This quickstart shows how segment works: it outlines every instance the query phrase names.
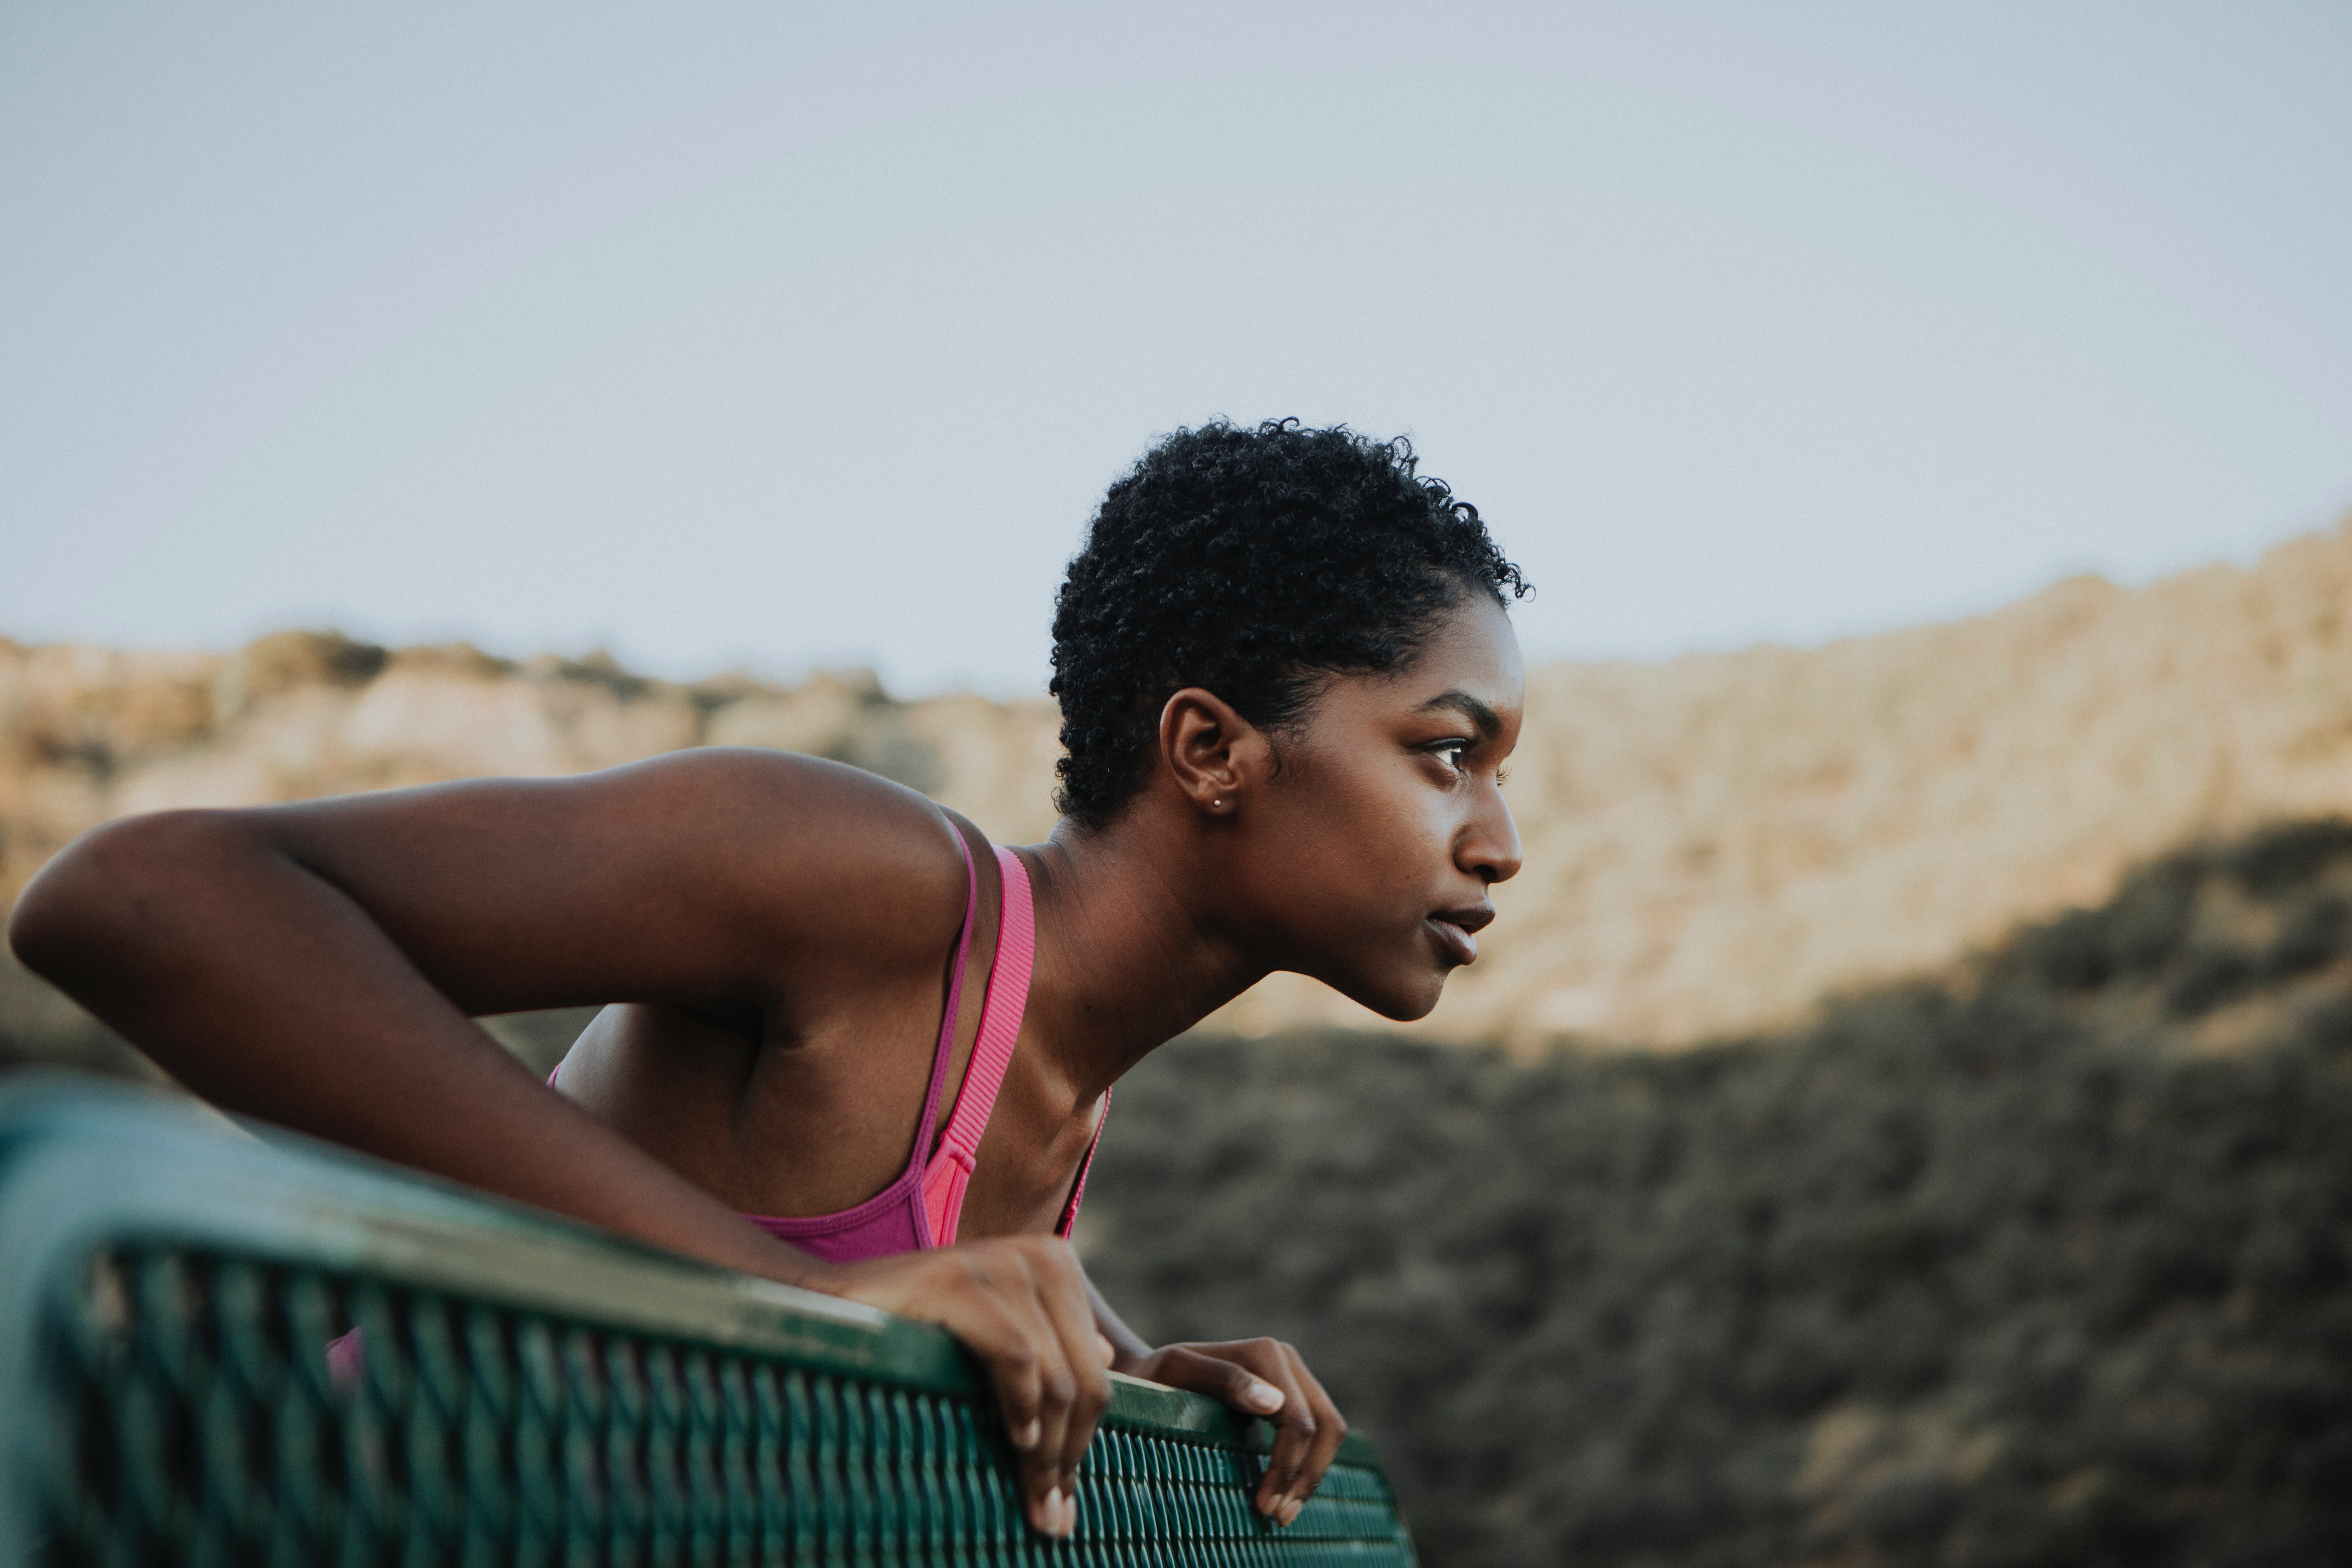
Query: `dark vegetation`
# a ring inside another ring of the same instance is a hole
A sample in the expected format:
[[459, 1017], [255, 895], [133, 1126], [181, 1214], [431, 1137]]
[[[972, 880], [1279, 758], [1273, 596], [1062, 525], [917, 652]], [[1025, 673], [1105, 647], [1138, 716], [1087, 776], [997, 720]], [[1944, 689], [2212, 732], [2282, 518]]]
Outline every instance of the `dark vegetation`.
[[[2141, 869], [2108, 905], [2030, 928], [1952, 982], [1896, 986], [1838, 1000], [1806, 1029], [1673, 1055], [1560, 1053], [1538, 1063], [1373, 1037], [1178, 1041], [1123, 1083], [1080, 1231], [1092, 1270], [1149, 1337], [1284, 1336], [1300, 1344], [1356, 1421], [1381, 1442], [1431, 1568], [1593, 1565], [2258, 1565], [2352, 1562], [2352, 825], [2321, 822], [2175, 856]], [[121, 1069], [127, 1056], [108, 1036], [0, 973], [0, 1059], [74, 1052], [85, 1067]], [[582, 1020], [557, 1015], [500, 1022], [501, 1037], [543, 1068]]]
[[1560, 1055], [1537, 1065], [1374, 1037], [1178, 1042], [1123, 1084], [1082, 1227], [1095, 1276], [1151, 1338], [1276, 1334], [1299, 1343], [1355, 1420], [1381, 1442], [1432, 1568], [1535, 1564], [2279, 1564], [2352, 1562], [2352, 826], [2326, 823], [2172, 858], [2137, 873], [2109, 905], [2028, 930], [1956, 985], [1906, 985], [1843, 1000], [1799, 1034], [1672, 1055]]

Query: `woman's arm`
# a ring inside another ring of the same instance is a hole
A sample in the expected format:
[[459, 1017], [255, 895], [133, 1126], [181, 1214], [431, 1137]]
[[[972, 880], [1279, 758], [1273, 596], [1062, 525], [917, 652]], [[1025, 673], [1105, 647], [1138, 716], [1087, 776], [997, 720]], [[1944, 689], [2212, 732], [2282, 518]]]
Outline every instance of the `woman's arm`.
[[1274, 1339], [1181, 1343], [1152, 1349], [1125, 1324], [1089, 1278], [1085, 1281], [1097, 1328], [1113, 1348], [1113, 1371], [1214, 1397], [1244, 1414], [1263, 1416], [1276, 1424], [1276, 1442], [1255, 1500], [1259, 1510], [1284, 1526], [1293, 1522], [1331, 1463], [1347, 1431], [1347, 1424], [1294, 1347]]
[[856, 984], [898, 954], [923, 953], [933, 975], [962, 911], [962, 869], [948, 824], [921, 798], [844, 767], [772, 753], [701, 752], [568, 780], [467, 783], [248, 811], [172, 813], [122, 821], [84, 836], [28, 885], [8, 925], [16, 952], [196, 1091], [224, 1106], [719, 1263], [942, 1323], [988, 1360], [1023, 1462], [1033, 1521], [1058, 1534], [1075, 1519], [1066, 1489], [1108, 1394], [1082, 1279], [1066, 1247], [1046, 1238], [1021, 1238], [849, 1266], [824, 1264], [774, 1240], [536, 1080], [470, 1020], [482, 1014], [610, 1001], [738, 1004], [764, 1011], [796, 994]]

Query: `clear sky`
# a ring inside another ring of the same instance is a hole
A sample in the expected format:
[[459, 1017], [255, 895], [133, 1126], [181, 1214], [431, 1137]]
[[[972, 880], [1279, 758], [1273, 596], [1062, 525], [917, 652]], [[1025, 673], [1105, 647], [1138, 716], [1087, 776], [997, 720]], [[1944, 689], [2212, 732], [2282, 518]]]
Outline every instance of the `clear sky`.
[[141, 5], [16, 0], [0, 9], [0, 631], [19, 638], [221, 646], [293, 623], [402, 641], [466, 636], [507, 654], [596, 646], [667, 675], [870, 662], [900, 689], [1039, 688], [1052, 592], [1096, 495], [1158, 433], [1222, 413], [1410, 433], [1541, 586], [1520, 625], [1536, 656], [1631, 656], [1833, 636], [1986, 608], [2080, 569], [2134, 582], [2331, 524], [2352, 502], [2352, 5], [2288, 3], [1043, 5]]

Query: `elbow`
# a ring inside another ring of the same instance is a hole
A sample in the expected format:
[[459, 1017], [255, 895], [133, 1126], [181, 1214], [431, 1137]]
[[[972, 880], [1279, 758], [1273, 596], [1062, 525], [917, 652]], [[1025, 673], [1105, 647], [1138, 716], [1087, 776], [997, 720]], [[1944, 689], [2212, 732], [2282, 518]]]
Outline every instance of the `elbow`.
[[7, 945], [23, 965], [74, 994], [92, 972], [119, 963], [125, 937], [167, 890], [175, 868], [187, 866], [201, 842], [216, 837], [225, 813], [204, 811], [173, 811], [126, 818], [83, 834], [48, 861], [23, 889], [5, 922]]
[[81, 836], [51, 858], [33, 877], [16, 899], [6, 923], [6, 939], [11, 952], [28, 969], [54, 981], [90, 924], [93, 912], [103, 904], [99, 884], [102, 883], [105, 855], [98, 841], [110, 834], [111, 828], [101, 828]]

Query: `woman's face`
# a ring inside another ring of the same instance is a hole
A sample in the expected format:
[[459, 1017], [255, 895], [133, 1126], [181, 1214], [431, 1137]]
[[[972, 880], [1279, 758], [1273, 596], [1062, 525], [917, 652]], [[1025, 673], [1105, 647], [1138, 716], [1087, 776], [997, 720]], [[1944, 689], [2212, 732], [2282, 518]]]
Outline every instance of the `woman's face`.
[[1238, 826], [1248, 841], [1231, 863], [1263, 952], [1276, 954], [1277, 966], [1311, 974], [1382, 1016], [1400, 1020], [1423, 1017], [1436, 1004], [1447, 973], [1476, 957], [1475, 933], [1494, 918], [1487, 888], [1517, 873], [1521, 843], [1499, 789], [1501, 767], [1517, 744], [1524, 714], [1524, 667], [1507, 615], [1486, 594], [1467, 594], [1410, 667], [1396, 675], [1338, 677], [1313, 705], [1303, 729], [1277, 742], [1278, 764]]

